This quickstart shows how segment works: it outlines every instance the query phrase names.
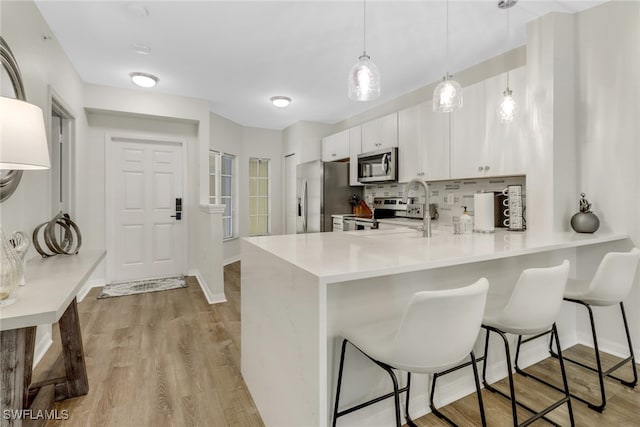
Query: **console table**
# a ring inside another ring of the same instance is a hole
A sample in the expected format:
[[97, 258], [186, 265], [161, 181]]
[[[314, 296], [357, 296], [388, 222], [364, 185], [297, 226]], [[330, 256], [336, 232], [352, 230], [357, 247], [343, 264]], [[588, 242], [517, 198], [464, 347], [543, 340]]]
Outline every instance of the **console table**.
[[[27, 262], [26, 286], [19, 287], [15, 294], [17, 300], [14, 304], [0, 308], [0, 405], [3, 411], [0, 415], [0, 427], [11, 426], [34, 425], [28, 410], [35, 415], [35, 411], [49, 409], [53, 400], [61, 400], [87, 394], [89, 389], [77, 306], [76, 295], [100, 262], [107, 252], [86, 250], [71, 256], [62, 255], [44, 259], [32, 259]], [[57, 323], [59, 325], [62, 348], [61, 357], [64, 361], [65, 375], [32, 384], [32, 370], [37, 325]], [[38, 394], [47, 387], [49, 390], [48, 396], [42, 399]], [[37, 420], [35, 425], [44, 423], [47, 420]], [[22, 417], [8, 414], [18, 414], [22, 409]]]

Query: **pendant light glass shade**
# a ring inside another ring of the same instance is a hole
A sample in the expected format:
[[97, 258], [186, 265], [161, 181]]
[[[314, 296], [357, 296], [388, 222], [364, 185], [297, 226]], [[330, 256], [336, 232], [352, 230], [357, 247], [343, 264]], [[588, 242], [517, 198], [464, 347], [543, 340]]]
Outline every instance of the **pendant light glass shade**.
[[457, 109], [461, 109], [463, 105], [462, 89], [459, 83], [452, 78], [448, 71], [449, 41], [449, 2], [447, 0], [446, 5], [446, 46], [445, 57], [446, 61], [445, 68], [446, 71], [442, 81], [435, 88], [433, 96], [433, 112], [450, 112]]
[[[498, 120], [502, 123], [509, 123], [513, 121], [517, 112], [517, 105], [512, 95], [512, 91], [509, 87], [509, 73], [507, 70], [506, 77], [506, 88], [503, 94], [503, 98], [497, 108], [497, 112]], [[509, 36], [509, 9], [517, 3], [517, 0], [499, 0], [498, 7], [506, 11], [506, 38], [507, 46], [508, 48]]]
[[503, 93], [504, 97], [502, 101], [497, 108], [497, 112], [498, 118], [501, 123], [508, 123], [513, 121], [517, 112], [517, 104], [512, 96], [512, 92], [508, 87]]
[[353, 66], [349, 74], [348, 87], [348, 95], [350, 99], [358, 101], [370, 101], [376, 99], [380, 96], [380, 74], [378, 68], [364, 51], [359, 58], [359, 62]]
[[433, 97], [433, 110], [436, 112], [450, 112], [456, 109], [462, 108], [463, 104], [462, 90], [460, 85], [457, 81], [453, 80], [451, 75], [447, 74], [435, 89]]
[[351, 68], [348, 78], [348, 97], [353, 100], [358, 101], [369, 101], [377, 99], [380, 95], [381, 90], [380, 86], [380, 74], [376, 65], [372, 62], [370, 57], [366, 52], [366, 0], [363, 0], [363, 52], [359, 59], [358, 63]]

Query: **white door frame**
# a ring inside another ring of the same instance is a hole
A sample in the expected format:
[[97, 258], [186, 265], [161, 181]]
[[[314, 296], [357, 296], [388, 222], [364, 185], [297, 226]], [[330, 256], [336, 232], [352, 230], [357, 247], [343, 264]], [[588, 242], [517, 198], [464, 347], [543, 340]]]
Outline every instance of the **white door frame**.
[[112, 252], [113, 248], [112, 229], [111, 221], [108, 217], [113, 206], [113, 201], [114, 191], [113, 184], [114, 140], [125, 140], [138, 143], [152, 143], [159, 142], [179, 145], [182, 155], [182, 198], [183, 214], [182, 219], [184, 231], [183, 235], [184, 241], [182, 259], [182, 273], [187, 275], [188, 269], [189, 225], [190, 204], [188, 194], [188, 158], [187, 141], [162, 135], [134, 133], [135, 132], [119, 132], [115, 133], [105, 132], [105, 139], [105, 241], [107, 253], [106, 254], [106, 270], [105, 275], [106, 283], [111, 283], [114, 269]]

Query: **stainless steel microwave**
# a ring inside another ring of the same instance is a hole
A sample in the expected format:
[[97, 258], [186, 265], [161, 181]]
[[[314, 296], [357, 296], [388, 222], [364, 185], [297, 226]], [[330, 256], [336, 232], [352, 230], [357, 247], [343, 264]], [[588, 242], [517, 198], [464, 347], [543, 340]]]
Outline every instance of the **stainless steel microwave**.
[[358, 181], [361, 183], [388, 182], [397, 181], [398, 172], [397, 163], [397, 147], [392, 147], [358, 155]]

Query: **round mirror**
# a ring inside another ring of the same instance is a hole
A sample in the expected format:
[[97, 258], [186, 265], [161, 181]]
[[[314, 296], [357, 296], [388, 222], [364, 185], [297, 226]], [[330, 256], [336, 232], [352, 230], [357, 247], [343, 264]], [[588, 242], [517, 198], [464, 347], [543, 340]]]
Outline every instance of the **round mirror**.
[[[26, 101], [26, 97], [21, 74], [16, 61], [9, 47], [3, 38], [0, 35], [0, 57], [2, 64], [0, 71], [0, 95], [6, 97], [15, 98]], [[8, 198], [16, 189], [22, 176], [22, 170], [2, 170], [0, 173], [0, 203]]]

